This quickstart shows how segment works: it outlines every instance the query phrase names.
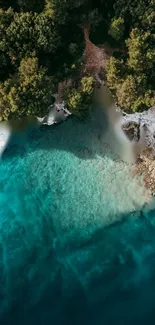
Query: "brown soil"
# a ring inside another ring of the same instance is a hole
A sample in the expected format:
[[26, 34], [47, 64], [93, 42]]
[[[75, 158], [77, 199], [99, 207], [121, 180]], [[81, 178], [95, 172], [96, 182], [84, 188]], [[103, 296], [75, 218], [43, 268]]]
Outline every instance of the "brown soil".
[[[83, 61], [84, 63], [81, 71], [81, 75], [90, 75], [94, 77], [96, 82], [96, 86], [101, 86], [103, 83], [104, 78], [105, 80], [105, 73], [106, 63], [108, 59], [112, 56], [114, 51], [120, 51], [120, 49], [114, 48], [116, 49], [111, 48], [108, 44], [103, 44], [103, 45], [99, 47], [95, 45], [91, 42], [89, 38], [90, 30], [90, 25], [86, 25], [84, 26], [80, 26], [83, 28], [85, 43], [85, 49], [83, 55]], [[73, 85], [72, 84], [72, 80], [70, 79], [71, 80], [66, 80], [63, 82], [59, 83], [56, 97], [56, 101], [57, 103], [62, 102], [62, 98], [63, 90], [65, 87]]]
[[85, 43], [85, 49], [83, 57], [84, 57], [84, 64], [83, 73], [85, 74], [89, 74], [93, 75], [96, 80], [100, 84], [104, 83], [102, 82], [104, 81], [100, 79], [100, 76], [103, 76], [103, 79], [105, 79], [105, 75], [106, 63], [113, 54], [115, 52], [122, 51], [122, 50], [118, 48], [114, 48], [110, 47], [107, 43], [99, 46], [94, 45], [90, 40], [89, 36], [90, 32], [90, 25], [85, 25], [83, 27]]
[[84, 58], [84, 63], [85, 61], [83, 72], [85, 74], [89, 74], [94, 75], [94, 77], [100, 76], [99, 75], [101, 70], [105, 70], [106, 64], [107, 58], [108, 60], [108, 55], [104, 49], [96, 46], [91, 42], [89, 38], [90, 26], [84, 26], [83, 28], [84, 32], [84, 36], [86, 47], [85, 45]]

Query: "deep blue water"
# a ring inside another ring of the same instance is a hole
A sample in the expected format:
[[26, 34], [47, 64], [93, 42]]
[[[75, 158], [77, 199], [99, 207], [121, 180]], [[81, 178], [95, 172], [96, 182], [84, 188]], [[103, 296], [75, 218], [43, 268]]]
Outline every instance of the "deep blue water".
[[129, 167], [120, 161], [101, 140], [98, 134], [98, 128], [91, 122], [80, 122], [70, 118], [68, 121], [58, 126], [46, 127], [33, 131], [27, 136], [27, 140], [21, 141], [18, 145], [11, 142], [0, 163], [0, 324], [15, 325], [84, 324], [97, 325], [104, 324], [135, 325], [155, 324], [155, 211], [146, 212], [143, 208], [144, 199], [143, 186], [137, 185], [137, 180], [130, 176]]

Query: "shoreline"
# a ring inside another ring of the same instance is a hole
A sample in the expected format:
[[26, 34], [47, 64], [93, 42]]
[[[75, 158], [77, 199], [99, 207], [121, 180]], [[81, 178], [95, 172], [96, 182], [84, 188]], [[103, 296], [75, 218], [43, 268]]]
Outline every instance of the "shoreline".
[[[130, 140], [140, 141], [142, 135], [139, 132], [140, 128], [143, 127], [143, 135], [145, 142], [145, 149], [138, 156], [136, 161], [133, 165], [133, 172], [135, 175], [139, 175], [143, 177], [145, 185], [147, 190], [149, 189], [152, 195], [155, 196], [155, 106], [146, 111], [141, 113], [129, 114], [122, 112], [123, 113], [121, 124], [122, 128]], [[64, 104], [52, 105], [48, 115], [43, 118], [37, 118], [38, 124], [39, 126], [44, 125], [50, 126], [61, 122], [66, 120], [71, 114], [65, 109]], [[7, 122], [1, 122], [0, 127], [0, 158], [4, 151], [7, 146], [10, 136], [11, 138], [12, 131]]]
[[124, 113], [122, 127], [125, 128], [126, 124], [130, 130], [132, 129], [133, 134], [133, 138], [135, 137], [138, 142], [141, 136], [140, 133], [138, 136], [138, 129], [139, 131], [141, 126], [143, 129], [144, 144], [145, 148], [140, 154], [137, 158], [137, 162], [136, 160], [134, 171], [135, 169], [135, 174], [142, 176], [146, 189], [150, 190], [152, 196], [155, 196], [155, 107], [153, 107], [146, 111], [139, 113], [131, 114], [131, 115]]
[[[128, 135], [129, 140], [137, 142], [144, 141], [144, 148], [138, 156], [136, 161], [133, 165], [134, 167], [134, 171], [135, 175], [141, 176], [143, 174], [144, 183], [146, 187], [146, 189], [150, 191], [150, 196], [155, 195], [155, 107], [151, 107], [148, 111], [145, 111], [141, 113], [128, 114], [120, 110], [122, 113], [122, 119], [121, 126], [125, 133], [125, 127], [127, 124], [131, 130], [132, 128], [133, 136], [132, 140]], [[42, 121], [44, 121], [43, 125], [52, 125], [59, 122], [67, 119], [71, 115], [65, 108], [64, 103], [60, 104], [57, 104], [57, 107], [53, 106], [54, 108], [54, 117], [59, 120], [54, 121], [52, 115], [52, 110], [50, 111], [48, 116]], [[142, 128], [143, 132], [143, 135], [139, 133]], [[140, 138], [143, 137], [143, 139]], [[58, 112], [57, 110], [58, 107]]]

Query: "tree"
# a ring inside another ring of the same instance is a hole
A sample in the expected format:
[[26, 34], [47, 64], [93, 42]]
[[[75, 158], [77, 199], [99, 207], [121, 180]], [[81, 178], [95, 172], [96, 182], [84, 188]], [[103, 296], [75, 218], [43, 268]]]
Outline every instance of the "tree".
[[5, 32], [6, 33], [6, 37], [4, 40], [6, 43], [7, 52], [9, 56], [14, 58], [14, 60], [19, 60], [25, 56], [25, 55], [29, 55], [35, 47], [34, 32], [34, 19], [37, 15], [32, 13], [26, 12], [28, 13], [15, 13], [12, 21], [8, 27]]
[[53, 79], [54, 78], [47, 76], [45, 68], [39, 67], [38, 59], [34, 57], [24, 58], [21, 62], [18, 73], [11, 78], [0, 84], [0, 96], [1, 120], [4, 120], [14, 116], [15, 117], [20, 117], [28, 115], [44, 116], [45, 113], [47, 113], [49, 105], [51, 104], [55, 90]]
[[120, 17], [117, 19], [113, 19], [110, 26], [109, 31], [109, 35], [111, 35], [116, 41], [120, 41], [123, 38], [125, 26], [124, 25], [124, 18]]
[[[136, 28], [131, 31], [130, 36], [130, 37], [126, 42], [128, 49], [129, 58], [128, 59], [128, 66], [134, 70], [135, 72], [146, 71], [146, 72], [151, 69], [152, 69], [154, 63], [155, 57], [155, 52], [153, 48], [153, 41], [155, 34], [153, 37], [149, 31], [145, 32], [143, 32], [137, 28]], [[152, 47], [151, 44], [151, 38], [152, 40]]]
[[87, 23], [93, 24], [93, 25], [97, 23], [99, 16], [98, 9], [94, 1], [90, 0], [73, 0], [75, 1], [69, 0], [45, 0], [46, 4], [45, 7], [45, 11], [50, 15], [57, 21], [59, 25], [63, 25], [69, 23], [74, 22], [74, 24], [82, 24]]
[[118, 103], [120, 106], [121, 107], [128, 111], [133, 108], [133, 106], [138, 96], [137, 84], [137, 80], [131, 75], [128, 75], [121, 83], [117, 84], [116, 89], [116, 94], [118, 102]]
[[92, 103], [93, 96], [94, 90], [94, 81], [93, 77], [89, 76], [87, 77], [83, 77], [80, 82], [79, 85], [80, 86], [72, 87], [68, 87], [68, 89], [65, 89], [64, 96], [67, 108], [75, 115], [78, 116], [82, 116], [80, 117], [87, 115], [91, 107]]
[[0, 35], [2, 35], [2, 41], [0, 42], [1, 48], [3, 48], [9, 56], [12, 59], [19, 64], [19, 62], [23, 57], [27, 56], [34, 51], [37, 55], [42, 56], [45, 54], [50, 53], [54, 54], [60, 44], [60, 37], [57, 31], [54, 23], [51, 17], [43, 13], [39, 14], [29, 12], [25, 13], [15, 13], [11, 20], [10, 18], [10, 24], [7, 22], [0, 25]]
[[149, 8], [151, 4], [151, 1], [153, 2], [155, 0], [139, 0], [140, 1], [134, 0], [116, 0], [114, 6], [115, 14], [117, 18], [121, 16], [122, 17], [124, 17], [125, 21], [130, 24], [130, 26], [134, 27], [136, 24], [137, 26], [141, 23], [143, 16], [145, 13]]
[[[141, 73], [139, 74], [136, 73], [131, 75], [127, 69], [123, 65], [123, 61], [116, 60], [115, 58], [111, 58], [107, 66], [107, 83], [109, 87], [113, 92], [116, 98], [118, 105], [126, 111], [131, 112], [141, 111], [146, 109], [155, 104], [155, 99], [153, 91], [150, 87], [146, 74]], [[123, 67], [124, 69], [124, 75], [123, 72]]]
[[147, 89], [145, 76], [138, 77], [130, 75], [126, 77], [126, 78], [122, 83], [117, 85], [116, 93], [118, 104], [121, 108], [125, 109], [125, 111], [132, 112], [142, 111], [154, 105], [155, 105], [155, 98], [152, 90], [145, 90]]
[[40, 15], [36, 15], [35, 17], [34, 24], [34, 36], [36, 48], [41, 51], [47, 53], [55, 53], [58, 47], [59, 45], [60, 47], [60, 37], [57, 30], [56, 29], [55, 24], [52, 18], [46, 14], [41, 13]]
[[141, 18], [141, 23], [142, 27], [146, 30], [144, 31], [148, 30], [152, 33], [154, 33], [155, 31], [155, 4], [154, 0], [150, 0], [149, 6], [146, 8]]
[[92, 95], [92, 94], [94, 90], [94, 80], [92, 76], [87, 76], [89, 77], [83, 77], [81, 80], [81, 90], [84, 94], [91, 95]]
[[155, 27], [155, 4], [154, 0], [138, 0], [140, 1], [134, 0], [115, 0], [114, 7], [114, 15], [113, 20], [116, 20], [120, 18], [120, 17], [124, 19], [124, 40], [128, 38], [130, 33], [132, 29], [137, 28], [144, 32], [148, 31], [152, 33]]
[[[65, 80], [72, 80], [72, 87], [66, 87], [64, 94], [67, 107], [75, 114], [80, 116], [88, 113], [92, 101], [94, 86], [94, 80], [92, 76], [84, 75], [83, 62], [83, 56], [85, 45], [83, 30], [86, 25], [90, 28], [90, 40], [96, 44], [107, 43], [113, 47], [121, 47], [120, 52], [108, 51], [106, 46], [105, 51], [108, 56], [113, 55], [107, 64], [106, 71], [107, 78], [106, 82], [115, 95], [120, 106], [130, 111], [145, 109], [155, 101], [153, 93], [155, 82], [155, 53], [154, 49], [155, 31], [155, 5], [154, 0], [105, 0], [7, 0], [0, 0], [0, 56], [0, 106], [3, 118], [9, 117], [13, 114], [20, 116], [31, 114], [40, 115], [48, 107], [56, 84]], [[8, 9], [11, 5], [12, 9]]]
[[126, 44], [126, 48], [124, 52], [123, 59], [112, 57], [107, 64], [107, 83], [115, 95], [118, 103], [122, 108], [129, 111], [139, 111], [147, 108], [154, 104], [155, 100], [154, 101], [155, 69], [155, 41], [155, 20], [154, 22], [155, 14], [155, 7], [154, 0], [141, 0], [138, 2], [135, 0], [132, 1], [128, 0], [116, 0], [114, 8], [115, 8], [115, 16], [112, 21], [113, 24], [110, 27], [110, 34], [116, 39], [115, 35], [120, 29], [115, 28], [116, 22], [120, 21], [120, 17], [124, 19], [124, 38], [122, 43]]
[[126, 69], [125, 62], [124, 63], [123, 59], [116, 59], [115, 57], [111, 57], [107, 63], [106, 66], [106, 71], [107, 83], [111, 90], [115, 90], [117, 87], [117, 85], [121, 83], [124, 78], [124, 77], [126, 73]]
[[7, 47], [6, 32], [7, 29], [11, 23], [13, 19], [14, 15], [13, 11], [10, 9], [6, 11], [5, 11], [1, 9], [0, 10], [0, 50], [4, 52], [7, 51]]

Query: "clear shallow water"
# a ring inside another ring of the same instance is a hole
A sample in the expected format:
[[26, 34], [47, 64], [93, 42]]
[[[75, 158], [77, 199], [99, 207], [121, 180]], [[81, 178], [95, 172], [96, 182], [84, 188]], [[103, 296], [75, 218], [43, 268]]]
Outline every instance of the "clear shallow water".
[[67, 122], [55, 127], [45, 127], [31, 133], [25, 141], [10, 147], [3, 156], [0, 167], [0, 306], [1, 324], [68, 324], [139, 324], [154, 323], [155, 287], [155, 216], [154, 211], [142, 214], [142, 207], [146, 200], [143, 185], [132, 177], [128, 166], [121, 162], [115, 157], [99, 135], [98, 128], [91, 121], [83, 123], [69, 118]]

